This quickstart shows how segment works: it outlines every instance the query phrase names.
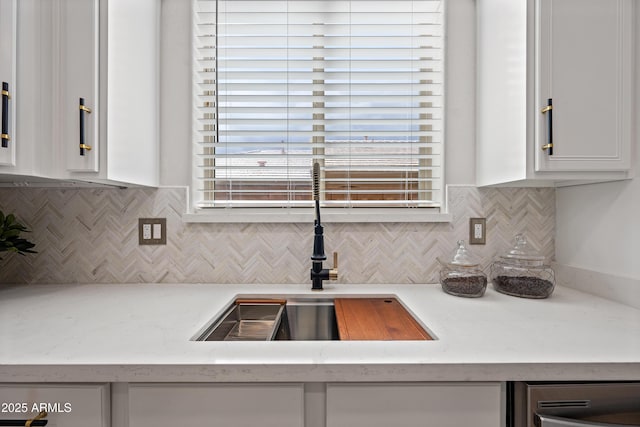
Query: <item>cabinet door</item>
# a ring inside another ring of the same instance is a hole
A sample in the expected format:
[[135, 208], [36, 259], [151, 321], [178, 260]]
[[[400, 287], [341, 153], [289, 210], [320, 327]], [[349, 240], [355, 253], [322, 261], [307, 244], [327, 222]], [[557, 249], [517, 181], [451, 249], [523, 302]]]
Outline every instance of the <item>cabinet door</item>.
[[5, 420], [25, 420], [34, 418], [42, 409], [47, 412], [48, 425], [53, 426], [76, 427], [109, 427], [110, 423], [109, 385], [100, 384], [0, 384], [0, 401], [2, 405], [0, 419]]
[[495, 427], [503, 425], [503, 417], [501, 412], [502, 390], [500, 383], [405, 383], [401, 384], [327, 384], [327, 427], [399, 427], [408, 426], [443, 427]]
[[16, 138], [15, 131], [16, 67], [16, 37], [17, 7], [16, 0], [0, 0], [0, 83], [2, 92], [0, 108], [1, 122], [0, 166], [14, 166], [16, 152], [15, 148]]
[[208, 426], [212, 427], [243, 426], [302, 427], [304, 423], [304, 392], [302, 384], [196, 384], [174, 385], [141, 384], [129, 386], [129, 427], [164, 427], [187, 426]]
[[[631, 154], [633, 91], [632, 77], [633, 65], [633, 0], [539, 0], [537, 4], [537, 71], [536, 128], [535, 171], [609, 171], [630, 169]], [[552, 154], [541, 148], [548, 143], [549, 115], [540, 112], [548, 103], [548, 99], [552, 99]]]
[[61, 120], [61, 145], [67, 171], [97, 172], [99, 167], [99, 148], [98, 130], [99, 104], [98, 100], [99, 88], [98, 76], [99, 66], [99, 7], [98, 0], [59, 0], [59, 20], [60, 48], [61, 52], [59, 68], [60, 78], [60, 109], [58, 113]]

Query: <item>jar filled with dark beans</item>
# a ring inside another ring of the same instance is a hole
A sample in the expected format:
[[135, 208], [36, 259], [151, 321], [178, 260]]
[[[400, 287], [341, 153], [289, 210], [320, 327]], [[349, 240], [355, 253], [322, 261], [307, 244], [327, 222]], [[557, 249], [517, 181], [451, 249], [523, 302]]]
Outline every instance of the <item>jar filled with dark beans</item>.
[[448, 260], [437, 259], [441, 265], [440, 276], [440, 281], [443, 291], [452, 295], [464, 297], [480, 297], [484, 294], [487, 284], [487, 277], [482, 271], [478, 262], [474, 260], [468, 251], [465, 246], [464, 241], [459, 241], [458, 246], [452, 258]]
[[552, 294], [555, 286], [554, 270], [544, 263], [544, 257], [531, 248], [523, 235], [519, 233], [515, 238], [515, 244], [508, 252], [500, 256], [491, 266], [491, 279], [495, 290], [504, 294], [527, 298], [546, 298]]

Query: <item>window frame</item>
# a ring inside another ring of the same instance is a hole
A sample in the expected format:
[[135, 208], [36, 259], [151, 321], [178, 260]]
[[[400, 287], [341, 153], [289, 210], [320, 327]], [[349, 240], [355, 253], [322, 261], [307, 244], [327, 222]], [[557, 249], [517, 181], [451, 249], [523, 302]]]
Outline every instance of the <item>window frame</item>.
[[[448, 198], [448, 187], [445, 180], [446, 162], [446, 130], [447, 116], [446, 112], [447, 89], [447, 15], [448, 1], [442, 0], [442, 64], [443, 68], [442, 121], [442, 136], [439, 171], [440, 175], [440, 207], [335, 207], [323, 206], [323, 223], [378, 222], [389, 223], [450, 222], [453, 218], [448, 212], [447, 202]], [[223, 207], [197, 207], [196, 202], [199, 196], [198, 183], [204, 181], [196, 176], [198, 171], [196, 145], [192, 134], [191, 141], [192, 151], [192, 184], [188, 191], [188, 211], [183, 217], [184, 222], [202, 223], [312, 223], [315, 215], [311, 203], [308, 207]], [[196, 91], [196, 85], [192, 79], [192, 106], [197, 98]], [[192, 14], [193, 6], [197, 0], [191, 0]], [[196, 122], [194, 107], [192, 121]], [[192, 65], [195, 69], [195, 61], [192, 55]], [[194, 31], [193, 27], [190, 33], [193, 39]], [[193, 69], [192, 75], [196, 74]]]

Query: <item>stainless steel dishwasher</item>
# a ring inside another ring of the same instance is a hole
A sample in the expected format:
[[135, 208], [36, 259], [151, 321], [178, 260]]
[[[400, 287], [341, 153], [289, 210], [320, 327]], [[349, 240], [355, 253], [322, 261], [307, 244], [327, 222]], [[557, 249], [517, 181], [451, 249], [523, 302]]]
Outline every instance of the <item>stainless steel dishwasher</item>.
[[573, 382], [569, 383], [531, 382], [516, 382], [510, 384], [512, 400], [510, 406], [512, 412], [508, 416], [507, 424], [516, 427], [601, 427], [640, 426], [640, 382]]

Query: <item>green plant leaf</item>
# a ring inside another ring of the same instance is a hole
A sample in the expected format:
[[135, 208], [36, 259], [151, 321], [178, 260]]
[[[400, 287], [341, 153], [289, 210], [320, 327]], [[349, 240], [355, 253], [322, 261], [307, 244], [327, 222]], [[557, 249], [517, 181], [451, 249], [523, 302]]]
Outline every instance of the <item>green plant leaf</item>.
[[14, 252], [24, 256], [27, 253], [38, 253], [35, 251], [31, 250], [35, 245], [35, 244], [19, 236], [23, 232], [29, 232], [29, 230], [22, 224], [17, 221], [15, 215], [11, 214], [5, 216], [3, 212], [0, 211], [0, 252]]
[[18, 237], [20, 234], [20, 230], [14, 229], [10, 229], [5, 231], [4, 236], [9, 239], [13, 237]]

